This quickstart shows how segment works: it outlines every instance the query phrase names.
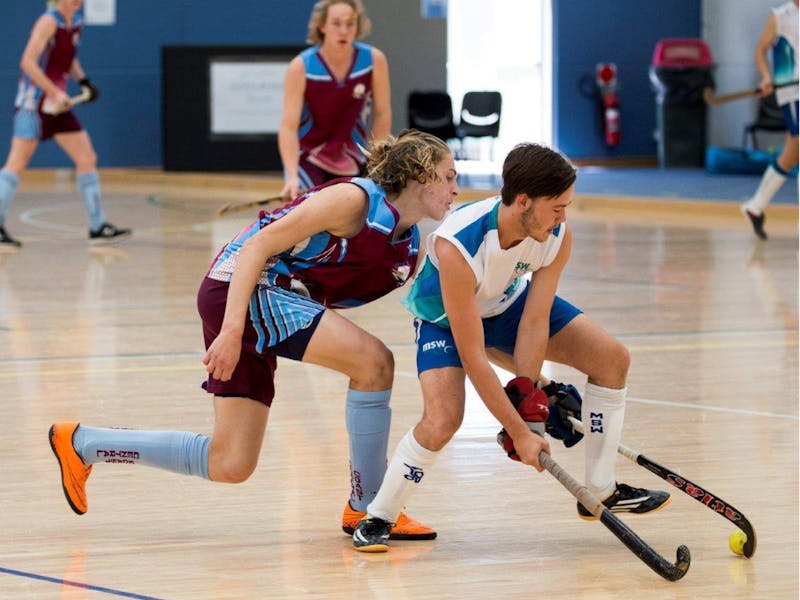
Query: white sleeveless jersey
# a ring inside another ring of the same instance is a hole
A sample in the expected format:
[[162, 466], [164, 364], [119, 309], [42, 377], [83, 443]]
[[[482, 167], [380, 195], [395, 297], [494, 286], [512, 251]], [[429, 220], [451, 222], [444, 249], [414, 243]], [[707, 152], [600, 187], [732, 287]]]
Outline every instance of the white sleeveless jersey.
[[[777, 35], [773, 50], [773, 83], [777, 85], [798, 80], [798, 49], [800, 33], [800, 26], [798, 22], [798, 8], [791, 0], [773, 9], [776, 25]], [[797, 101], [800, 96], [800, 88], [796, 84], [776, 89], [776, 99], [778, 104], [782, 106], [791, 102]]]
[[529, 282], [524, 276], [551, 264], [559, 252], [566, 229], [566, 223], [558, 226], [544, 243], [528, 237], [512, 248], [502, 249], [499, 243], [497, 225], [500, 197], [497, 196], [462, 206], [447, 217], [437, 229], [427, 237], [427, 253], [423, 265], [403, 303], [417, 317], [443, 327], [449, 327], [443, 304], [439, 274], [439, 262], [435, 247], [435, 240], [440, 237], [452, 242], [466, 260], [473, 272], [477, 281], [476, 294], [482, 318], [495, 316], [505, 311], [524, 290]]

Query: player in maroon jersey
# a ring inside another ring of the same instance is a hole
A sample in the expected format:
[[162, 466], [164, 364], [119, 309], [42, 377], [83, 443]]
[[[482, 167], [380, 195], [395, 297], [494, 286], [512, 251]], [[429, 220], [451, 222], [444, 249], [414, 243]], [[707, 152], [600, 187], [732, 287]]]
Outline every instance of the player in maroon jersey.
[[287, 199], [296, 197], [299, 191], [319, 185], [337, 177], [359, 175], [367, 161], [362, 150], [373, 140], [381, 140], [390, 134], [391, 126], [390, 84], [386, 56], [375, 47], [356, 41], [369, 33], [371, 23], [365, 14], [361, 0], [319, 0], [311, 12], [307, 42], [313, 45], [302, 52], [289, 63], [285, 79], [283, 112], [278, 137], [285, 179], [282, 195]]
[[130, 230], [118, 228], [106, 221], [101, 199], [96, 155], [89, 136], [71, 110], [71, 103], [66, 91], [69, 77], [78, 82], [89, 103], [96, 100], [99, 94], [97, 87], [88, 79], [77, 57], [77, 51], [83, 29], [82, 0], [58, 0], [55, 5], [38, 18], [32, 30], [20, 62], [22, 70], [16, 98], [12, 143], [6, 162], [0, 173], [0, 247], [20, 247], [21, 243], [9, 235], [4, 228], [5, 215], [17, 189], [20, 174], [26, 169], [40, 141], [54, 139], [75, 164], [78, 184], [89, 218], [89, 237], [91, 244], [118, 240], [131, 234]]
[[[418, 220], [443, 218], [458, 193], [454, 160], [446, 144], [431, 134], [408, 130], [373, 146], [368, 159], [368, 178], [350, 177], [327, 183], [272, 213], [263, 212], [218, 253], [200, 287], [198, 302], [207, 350], [203, 360], [209, 376], [203, 387], [214, 395], [215, 417], [212, 437], [183, 431], [147, 431], [90, 427], [73, 422], [56, 423], [50, 430], [50, 443], [61, 465], [63, 490], [72, 509], [81, 514], [87, 511], [85, 484], [94, 462], [139, 463], [221, 482], [245, 482], [256, 468], [274, 393], [274, 378], [278, 356], [326, 367], [349, 376], [345, 413], [350, 445], [351, 496], [343, 512], [342, 529], [351, 534], [381, 484], [385, 470], [391, 412], [389, 405], [395, 364], [391, 352], [380, 340], [332, 309], [361, 305], [383, 296], [403, 285], [415, 270], [419, 248]], [[436, 531], [402, 514], [391, 532], [393, 539], [434, 539]], [[284, 400], [302, 401], [311, 386], [299, 384]]]

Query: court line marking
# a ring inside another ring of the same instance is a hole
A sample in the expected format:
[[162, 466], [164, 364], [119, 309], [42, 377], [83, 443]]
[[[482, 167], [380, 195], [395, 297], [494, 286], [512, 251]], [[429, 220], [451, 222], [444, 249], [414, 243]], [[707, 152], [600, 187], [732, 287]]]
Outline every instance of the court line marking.
[[156, 597], [133, 593], [115, 589], [48, 576], [5, 568], [0, 566], [0, 573], [6, 573], [6, 574], [68, 586], [100, 592], [107, 594], [140, 600], [162, 600]]
[[[23, 377], [29, 375], [38, 377], [83, 374], [88, 375], [118, 373], [164, 372], [196, 370], [202, 372], [202, 364], [195, 363], [190, 365], [176, 365], [129, 367], [120, 367], [116, 366], [92, 368], [53, 369], [0, 372], [0, 379]], [[760, 348], [798, 345], [798, 339], [791, 339], [755, 341], [751, 339], [747, 341], [722, 343], [718, 342], [687, 344], [669, 344], [632, 346], [628, 347], [631, 352], [644, 351], [674, 351], [698, 349]], [[632, 397], [628, 397], [627, 401], [636, 403], [706, 411], [784, 419], [800, 420], [800, 416], [796, 415], [763, 411], [658, 400]], [[126, 356], [112, 355], [102, 358], [117, 360], [121, 358], [159, 358], [182, 355], [191, 355], [188, 353], [162, 354], [153, 355], [130, 355]], [[418, 378], [417, 373], [397, 369], [394, 374], [399, 377]], [[99, 357], [75, 357], [73, 358], [56, 358], [51, 360], [85, 360]], [[406, 347], [412, 344], [389, 344], [390, 347]], [[26, 359], [30, 361], [43, 361], [49, 359]], [[9, 361], [0, 361], [0, 365], [4, 362], [8, 365]], [[203, 354], [198, 351], [197, 356]]]
[[[625, 402], [656, 405], [674, 408], [686, 408], [694, 410], [720, 412], [734, 414], [742, 414], [752, 416], [759, 416], [782, 419], [800, 420], [800, 415], [745, 409], [741, 409], [730, 407], [720, 407], [702, 404], [696, 404], [640, 398], [628, 396]], [[395, 370], [395, 376], [400, 376], [417, 379], [418, 373], [414, 372]]]

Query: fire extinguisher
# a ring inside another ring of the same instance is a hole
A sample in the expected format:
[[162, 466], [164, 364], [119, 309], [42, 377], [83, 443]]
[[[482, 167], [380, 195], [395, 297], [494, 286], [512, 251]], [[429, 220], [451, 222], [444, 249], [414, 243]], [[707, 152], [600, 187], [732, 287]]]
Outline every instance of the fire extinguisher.
[[617, 80], [617, 66], [613, 63], [598, 63], [596, 66], [596, 84], [598, 93], [602, 103], [604, 128], [604, 138], [607, 146], [617, 146], [620, 142], [620, 134], [621, 130], [620, 121], [620, 109], [618, 97], [616, 92]]

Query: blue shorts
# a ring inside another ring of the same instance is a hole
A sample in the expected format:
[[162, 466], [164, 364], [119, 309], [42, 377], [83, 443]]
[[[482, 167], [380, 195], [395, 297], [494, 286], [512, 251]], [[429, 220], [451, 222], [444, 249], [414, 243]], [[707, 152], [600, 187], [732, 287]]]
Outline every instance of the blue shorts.
[[789, 133], [794, 136], [798, 136], [798, 109], [799, 101], [794, 101], [782, 106], [783, 115], [786, 126]]
[[[431, 369], [445, 367], [462, 367], [452, 332], [449, 328], [442, 328], [429, 322], [415, 319], [418, 373]], [[523, 292], [508, 309], [499, 315], [482, 319], [486, 348], [496, 348], [512, 356], [515, 348], [518, 327], [530, 286]], [[582, 311], [564, 299], [556, 296], [551, 307], [549, 338], [555, 335]]]

